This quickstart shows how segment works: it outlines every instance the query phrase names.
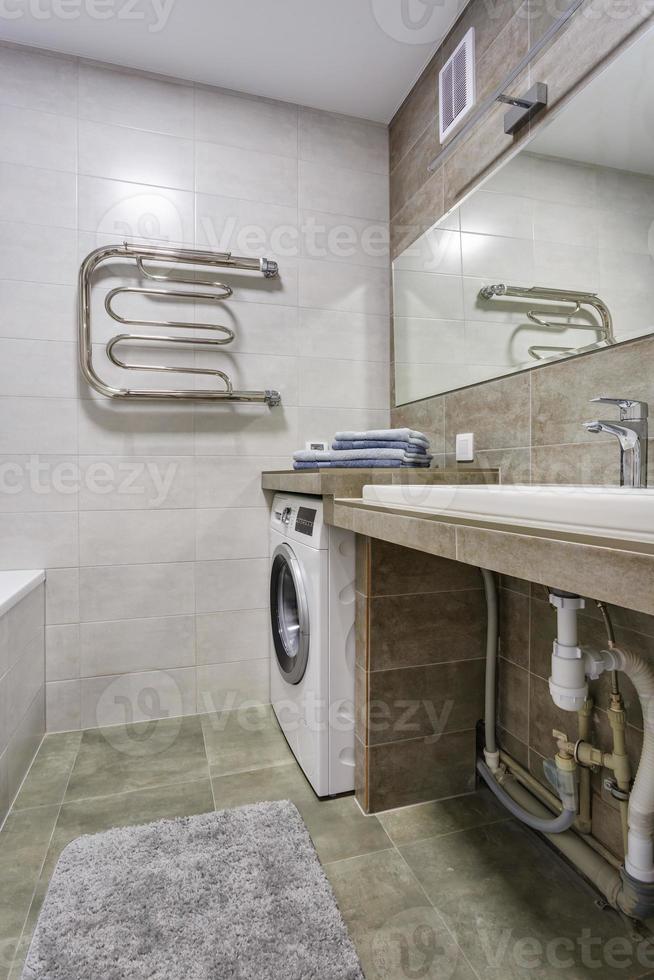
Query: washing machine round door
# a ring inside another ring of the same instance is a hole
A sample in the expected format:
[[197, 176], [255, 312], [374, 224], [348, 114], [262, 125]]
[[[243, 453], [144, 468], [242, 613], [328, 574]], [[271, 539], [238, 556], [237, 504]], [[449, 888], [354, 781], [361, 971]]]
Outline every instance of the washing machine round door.
[[272, 632], [277, 661], [286, 681], [292, 685], [301, 682], [307, 667], [310, 641], [308, 600], [300, 565], [293, 551], [286, 543], [277, 546], [273, 554], [270, 587], [270, 603]]

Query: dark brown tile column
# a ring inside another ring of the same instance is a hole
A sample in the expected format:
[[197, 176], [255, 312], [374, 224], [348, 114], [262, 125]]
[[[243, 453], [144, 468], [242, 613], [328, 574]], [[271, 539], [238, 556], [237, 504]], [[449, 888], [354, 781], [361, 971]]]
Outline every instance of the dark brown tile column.
[[475, 725], [483, 712], [485, 634], [485, 606], [479, 571], [472, 567], [373, 539], [359, 537], [357, 552], [357, 628], [356, 687], [357, 714], [356, 793], [366, 813], [470, 792], [474, 786]]

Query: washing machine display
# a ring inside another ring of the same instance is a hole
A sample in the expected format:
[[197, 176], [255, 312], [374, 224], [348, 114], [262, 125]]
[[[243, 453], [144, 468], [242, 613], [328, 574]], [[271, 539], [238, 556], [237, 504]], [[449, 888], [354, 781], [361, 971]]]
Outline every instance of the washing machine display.
[[310, 643], [309, 610], [306, 591], [299, 563], [291, 548], [285, 544], [281, 544], [274, 550], [270, 583], [270, 602], [272, 635], [278, 663], [288, 683], [297, 684], [302, 680], [307, 666]]

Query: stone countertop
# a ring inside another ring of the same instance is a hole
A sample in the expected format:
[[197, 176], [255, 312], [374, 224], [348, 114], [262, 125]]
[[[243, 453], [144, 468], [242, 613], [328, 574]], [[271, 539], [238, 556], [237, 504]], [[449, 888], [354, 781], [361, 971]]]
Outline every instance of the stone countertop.
[[356, 498], [361, 497], [364, 485], [379, 484], [471, 484], [490, 483], [495, 484], [499, 482], [499, 471], [495, 469], [477, 469], [464, 470], [448, 469], [391, 468], [376, 467], [372, 468], [331, 468], [320, 470], [287, 470], [262, 472], [262, 488], [269, 491], [298, 493], [323, 496], [324, 506], [324, 520], [332, 525], [333, 504], [335, 497]]
[[330, 523], [364, 535], [545, 585], [588, 596], [649, 614], [654, 614], [654, 545], [579, 534], [445, 516], [404, 507], [365, 502], [357, 498], [334, 498]]
[[464, 470], [429, 468], [374, 468], [331, 468], [319, 470], [283, 470], [262, 472], [262, 489], [280, 492], [293, 492], [311, 495], [327, 495], [350, 498], [360, 496], [363, 486], [374, 484], [460, 484], [499, 483], [499, 473], [498, 469], [468, 469]]

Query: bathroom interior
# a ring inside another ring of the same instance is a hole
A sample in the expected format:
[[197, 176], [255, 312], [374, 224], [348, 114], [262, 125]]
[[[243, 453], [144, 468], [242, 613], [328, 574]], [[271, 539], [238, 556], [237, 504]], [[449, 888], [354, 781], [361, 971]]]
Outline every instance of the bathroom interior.
[[15, 0], [0, 14], [0, 980], [211, 979], [355, 980], [654, 977], [654, 496], [647, 407], [654, 402], [654, 14], [647, 0], [337, 0], [333, 1]]

